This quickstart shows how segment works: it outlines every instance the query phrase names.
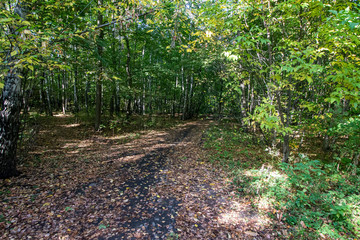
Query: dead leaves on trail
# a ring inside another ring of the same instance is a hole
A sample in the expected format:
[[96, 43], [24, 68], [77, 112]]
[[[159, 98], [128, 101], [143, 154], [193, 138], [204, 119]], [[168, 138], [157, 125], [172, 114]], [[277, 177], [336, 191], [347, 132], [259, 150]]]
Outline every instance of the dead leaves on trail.
[[[268, 222], [261, 219], [246, 199], [239, 199], [231, 188], [224, 172], [201, 160], [204, 154], [200, 145], [202, 132], [207, 122], [194, 122], [166, 131], [150, 131], [129, 142], [120, 143], [115, 136], [111, 138], [90, 134], [91, 130], [72, 123], [70, 118], [57, 118], [48, 128], [42, 129], [44, 135], [40, 135], [38, 139], [43, 139], [55, 129], [56, 140], [39, 142], [33, 153], [34, 158], [32, 162], [22, 167], [23, 175], [9, 180], [0, 180], [0, 238], [7, 239], [43, 238], [48, 239], [267, 239], [271, 239], [272, 235], [267, 228]], [[89, 131], [78, 136], [73, 134], [78, 131]], [[57, 127], [61, 125], [66, 126], [59, 131]]]
[[239, 199], [235, 192], [231, 187], [227, 174], [220, 169], [216, 169], [210, 164], [202, 160], [205, 153], [199, 144], [202, 136], [202, 132], [199, 128], [197, 131], [192, 131], [186, 140], [181, 143], [171, 157], [172, 161], [167, 164], [168, 172], [162, 173], [166, 176], [167, 184], [163, 186], [159, 186], [163, 192], [173, 192], [176, 197], [181, 203], [181, 208], [176, 219], [177, 233], [181, 239], [272, 239], [272, 236], [267, 229], [269, 222], [259, 216], [246, 199]]

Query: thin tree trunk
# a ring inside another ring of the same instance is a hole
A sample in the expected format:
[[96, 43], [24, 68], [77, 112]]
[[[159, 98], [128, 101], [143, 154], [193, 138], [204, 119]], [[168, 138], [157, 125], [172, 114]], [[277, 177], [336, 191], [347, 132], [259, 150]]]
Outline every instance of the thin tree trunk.
[[61, 75], [61, 71], [59, 71], [58, 74], [58, 81], [57, 85], [58, 83], [57, 90], [57, 96], [56, 109], [59, 110], [62, 108], [62, 84]]
[[[74, 76], [74, 89], [73, 87], [74, 95], [74, 111], [75, 113], [79, 112], [78, 94], [77, 86], [78, 80], [77, 81], [78, 75], [78, 69], [76, 64], [75, 63]], [[76, 58], [76, 63], [77, 61], [77, 56]], [[76, 52], [76, 48], [75, 46], [75, 50]]]
[[62, 113], [65, 114], [66, 114], [66, 92], [65, 85], [66, 77], [66, 73], [64, 70], [63, 74], [62, 89]]
[[142, 101], [142, 115], [145, 115], [146, 113], [146, 80], [144, 77], [143, 82], [143, 86]]
[[45, 77], [45, 69], [44, 71], [43, 69], [42, 76], [40, 76], [40, 92], [39, 90], [40, 98], [40, 113], [46, 112], [44, 113], [48, 114], [46, 105], [46, 101], [45, 84], [44, 85]]
[[188, 113], [187, 112], [187, 100], [188, 100], [187, 98], [188, 78], [184, 76], [184, 71], [182, 67], [183, 86], [183, 93], [184, 95], [183, 100], [184, 98], [183, 105], [183, 113], [182, 120], [186, 120], [187, 118]]
[[178, 84], [178, 75], [176, 75], [175, 80], [175, 87], [173, 92], [173, 96], [172, 111], [172, 117], [175, 117], [176, 111], [176, 91]]
[[49, 77], [44, 70], [45, 91], [46, 93], [47, 112], [47, 113], [50, 117], [51, 116], [53, 115], [52, 111], [50, 95], [50, 88]]
[[127, 55], [126, 70], [128, 81], [128, 85], [129, 91], [127, 109], [127, 116], [129, 116], [132, 114], [132, 110], [131, 105], [133, 100], [132, 93], [132, 81], [131, 64], [131, 53], [129, 40], [127, 36], [125, 34], [125, 40], [127, 51]]
[[[96, 98], [95, 119], [95, 130], [98, 131], [101, 123], [101, 116], [102, 96], [102, 80], [103, 68], [101, 59], [103, 51], [103, 47], [101, 45], [99, 41], [103, 41], [104, 37], [104, 33], [102, 28], [101, 27], [97, 46], [98, 54], [100, 59], [99, 60], [99, 69], [98, 78], [96, 84]], [[101, 12], [99, 10], [98, 15], [98, 25], [101, 25], [103, 22], [103, 17]], [[103, 2], [102, 0], [98, 0], [98, 7], [102, 7]]]
[[88, 78], [86, 76], [86, 81], [85, 85], [86, 83], [85, 90], [85, 102], [86, 112], [88, 115], [89, 111], [89, 96], [90, 86]]
[[191, 118], [193, 117], [194, 109], [192, 107], [192, 101], [193, 91], [194, 79], [193, 72], [190, 77], [190, 87], [188, 95], [188, 103], [187, 110], [188, 114], [187, 118]]

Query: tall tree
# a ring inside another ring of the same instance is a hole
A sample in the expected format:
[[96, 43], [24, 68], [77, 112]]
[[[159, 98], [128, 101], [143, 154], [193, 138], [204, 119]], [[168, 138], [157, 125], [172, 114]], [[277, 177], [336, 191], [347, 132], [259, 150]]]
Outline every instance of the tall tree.
[[20, 54], [20, 48], [18, 40], [20, 38], [21, 28], [24, 26], [23, 21], [25, 21], [26, 15], [25, 4], [23, 4], [19, 1], [15, 6], [7, 5], [3, 2], [1, 2], [1, 7], [12, 12], [9, 14], [16, 14], [22, 19], [18, 21], [11, 19], [16, 23], [8, 24], [6, 36], [10, 39], [11, 45], [10, 49], [8, 49], [8, 54], [5, 60], [7, 64], [5, 68], [7, 72], [4, 81], [4, 88], [1, 95], [0, 130], [0, 178], [5, 178], [17, 175], [16, 162], [17, 142], [19, 134], [20, 123], [21, 97], [21, 84], [20, 71], [16, 66], [17, 55]]

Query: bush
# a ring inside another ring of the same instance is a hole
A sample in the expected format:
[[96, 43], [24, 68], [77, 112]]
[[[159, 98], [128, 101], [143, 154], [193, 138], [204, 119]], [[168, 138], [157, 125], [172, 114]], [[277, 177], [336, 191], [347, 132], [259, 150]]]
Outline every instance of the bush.
[[[355, 238], [360, 235], [360, 177], [352, 174], [344, 168], [339, 168], [337, 162], [329, 163], [324, 163], [318, 160], [311, 160], [305, 155], [300, 155], [297, 161], [292, 163], [271, 164], [267, 162], [266, 155], [261, 155], [261, 160], [262, 167], [250, 167], [240, 160], [236, 160], [239, 153], [238, 149], [243, 147], [245, 141], [241, 137], [248, 139], [247, 135], [241, 132], [231, 133], [224, 128], [214, 127], [208, 131], [204, 145], [212, 150], [211, 162], [226, 166], [233, 178], [233, 183], [240, 194], [245, 194], [251, 197], [259, 209], [273, 217], [279, 219], [273, 212], [281, 212], [281, 220], [288, 224], [292, 230], [292, 234], [298, 238], [315, 239], [321, 236], [336, 239], [344, 239]], [[244, 153], [244, 149], [239, 152]]]

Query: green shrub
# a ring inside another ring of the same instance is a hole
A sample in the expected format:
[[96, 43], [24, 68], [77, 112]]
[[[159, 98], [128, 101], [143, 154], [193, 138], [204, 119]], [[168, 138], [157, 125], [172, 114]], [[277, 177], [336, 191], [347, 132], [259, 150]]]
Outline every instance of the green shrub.
[[[251, 157], [249, 149], [243, 146], [249, 141], [249, 136], [242, 132], [235, 132], [225, 128], [212, 126], [206, 134], [206, 140], [204, 145], [211, 153], [210, 161], [225, 166], [229, 171], [229, 175], [233, 177], [233, 184], [241, 195], [245, 194], [252, 197], [259, 210], [264, 209], [264, 212], [275, 218], [277, 217], [269, 210], [274, 209], [283, 213], [282, 221], [286, 222], [291, 227], [293, 236], [304, 239], [314, 239], [324, 236], [334, 239], [355, 239], [360, 233], [360, 176], [351, 174], [346, 168], [339, 167], [339, 162], [325, 163], [318, 160], [311, 160], [305, 155], [301, 154], [296, 162], [276, 164], [270, 164], [264, 155], [257, 156], [255, 161], [261, 160], [258, 168], [246, 161], [238, 161], [238, 154], [242, 155], [246, 159]], [[239, 147], [243, 150], [238, 151]]]

